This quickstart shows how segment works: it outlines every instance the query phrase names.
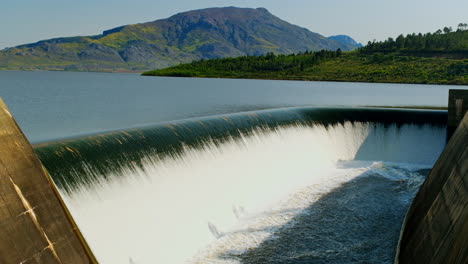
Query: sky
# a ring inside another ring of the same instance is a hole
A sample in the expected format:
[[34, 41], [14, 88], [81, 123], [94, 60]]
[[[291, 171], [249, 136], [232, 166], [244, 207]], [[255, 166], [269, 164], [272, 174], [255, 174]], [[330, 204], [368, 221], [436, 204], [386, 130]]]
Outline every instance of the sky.
[[243, 7], [263, 7], [282, 19], [326, 36], [341, 34], [349, 35], [359, 42], [366, 43], [370, 40], [381, 40], [391, 37], [395, 37], [400, 34], [433, 32], [445, 26], [451, 26], [455, 28], [461, 22], [468, 23], [468, 0], [462, 0], [278, 0], [123, 0], [2, 0], [0, 6], [0, 49], [50, 38], [84, 35], [96, 35], [107, 29], [123, 25], [153, 21], [159, 19], [166, 18], [174, 14], [190, 10], [212, 7], [234, 6]]

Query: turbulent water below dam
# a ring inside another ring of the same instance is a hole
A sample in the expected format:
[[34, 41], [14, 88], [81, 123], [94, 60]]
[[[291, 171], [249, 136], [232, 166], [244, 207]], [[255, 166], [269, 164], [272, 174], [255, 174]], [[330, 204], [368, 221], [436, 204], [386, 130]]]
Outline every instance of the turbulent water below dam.
[[77, 223], [100, 263], [392, 263], [403, 218], [428, 169], [432, 167], [444, 145], [447, 115], [445, 111], [400, 110], [353, 108], [286, 108], [215, 116], [162, 123], [150, 126], [97, 134], [35, 145], [35, 150], [62, 193]]

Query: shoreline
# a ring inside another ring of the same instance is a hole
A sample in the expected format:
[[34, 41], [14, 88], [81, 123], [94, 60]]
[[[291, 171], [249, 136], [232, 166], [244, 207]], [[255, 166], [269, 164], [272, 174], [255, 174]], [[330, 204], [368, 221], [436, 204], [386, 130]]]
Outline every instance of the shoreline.
[[347, 83], [345, 82], [352, 83], [361, 83], [372, 84], [376, 83], [381, 84], [398, 84], [421, 85], [436, 85], [459, 86], [463, 86], [468, 88], [468, 84], [459, 84], [441, 83], [419, 82], [383, 82], [375, 81], [371, 82], [351, 80], [319, 80], [297, 79], [292, 79], [270, 78], [258, 78], [236, 77], [231, 77], [227, 76], [221, 77], [196, 76], [179, 76], [149, 75], [145, 75], [141, 74], [141, 76], [148, 77], [154, 77], [177, 78], [184, 78], [207, 79], [226, 79], [249, 80], [259, 80], [282, 81], [288, 81], [311, 82], [328, 82]]
[[332, 82], [343, 83], [350, 82], [348, 83], [385, 84], [396, 84], [419, 85], [435, 85], [460, 86], [468, 88], [468, 84], [460, 84], [442, 83], [420, 82], [386, 82], [372, 81], [342, 80], [317, 80], [286, 78], [259, 78], [237, 77], [232, 77], [226, 76], [220, 77], [198, 76], [178, 76], [148, 75], [144, 75], [142, 71], [84, 71], [62, 70], [49, 70], [33, 69], [29, 70], [9, 69], [1, 69], [0, 67], [0, 72], [6, 71], [17, 72], [53, 72], [94, 73], [119, 74], [137, 74], [144, 77], [153, 77], [176, 78], [185, 78], [208, 79], [224, 79], [247, 80], [254, 80], [277, 81], [287, 81], [310, 82]]

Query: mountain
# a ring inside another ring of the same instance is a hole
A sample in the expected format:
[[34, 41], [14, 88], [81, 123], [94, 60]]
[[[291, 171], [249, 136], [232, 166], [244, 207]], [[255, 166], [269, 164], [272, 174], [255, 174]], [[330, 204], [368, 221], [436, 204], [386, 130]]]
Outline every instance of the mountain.
[[252, 9], [248, 8], [225, 7], [196, 10], [180, 13], [168, 18], [140, 24], [127, 25], [104, 31], [101, 35], [60, 38], [50, 39], [6, 49], [0, 52], [0, 69], [38, 69], [61, 70], [110, 71], [141, 71], [149, 69], [160, 68], [201, 59], [205, 59], [265, 54], [269, 52], [280, 53], [290, 53], [308, 50], [313, 51], [324, 49], [335, 50], [339, 48], [343, 50], [350, 50], [357, 47], [354, 41], [344, 42], [340, 39], [327, 38], [321, 35], [282, 20], [263, 8]]
[[340, 42], [344, 45], [348, 45], [350, 49], [353, 49], [358, 48], [364, 46], [360, 43], [357, 43], [354, 39], [346, 35], [334, 35], [336, 36], [331, 36], [327, 38], [333, 40]]

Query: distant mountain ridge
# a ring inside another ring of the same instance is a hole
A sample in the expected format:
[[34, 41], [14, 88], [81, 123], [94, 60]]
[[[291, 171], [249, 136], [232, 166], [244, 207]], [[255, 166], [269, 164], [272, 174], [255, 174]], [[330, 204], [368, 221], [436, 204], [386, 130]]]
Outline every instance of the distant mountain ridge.
[[330, 39], [335, 40], [344, 44], [346, 44], [353, 47], [358, 48], [363, 46], [362, 44], [357, 42], [352, 38], [350, 36], [344, 35], [337, 35], [328, 37]]
[[145, 23], [122, 26], [104, 31], [102, 35], [59, 38], [40, 41], [35, 43], [22, 45], [0, 51], [0, 69], [37, 69], [60, 70], [111, 71], [127, 70], [140, 71], [165, 67], [194, 60], [251, 55], [261, 55], [269, 52], [280, 53], [290, 53], [308, 50], [313, 51], [324, 49], [335, 50], [339, 48], [345, 51], [360, 47], [349, 36], [328, 38], [282, 20], [263, 8], [254, 9], [250, 8], [225, 7], [196, 10], [180, 13], [168, 18]]

